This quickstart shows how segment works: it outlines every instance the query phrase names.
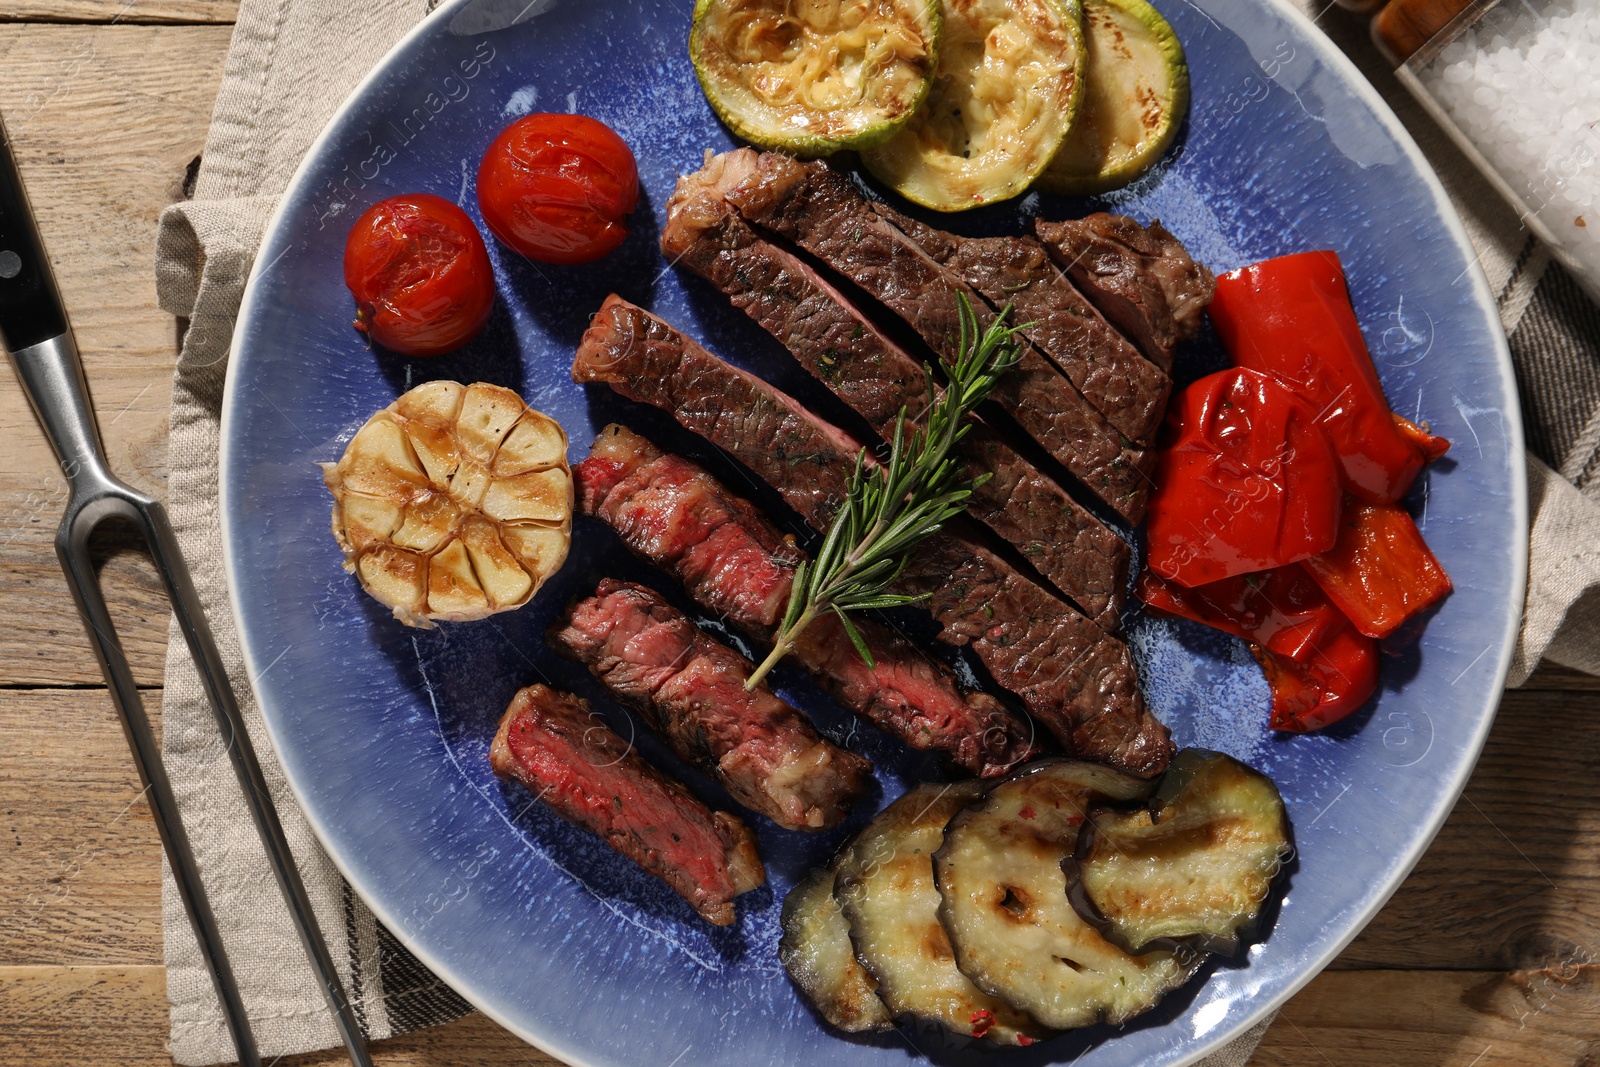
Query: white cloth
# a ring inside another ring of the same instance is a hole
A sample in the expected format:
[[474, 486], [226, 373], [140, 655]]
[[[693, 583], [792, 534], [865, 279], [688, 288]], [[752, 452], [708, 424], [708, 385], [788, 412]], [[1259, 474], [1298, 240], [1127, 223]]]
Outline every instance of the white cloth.
[[[419, 966], [351, 893], [313, 837], [287, 788], [260, 724], [226, 599], [217, 498], [220, 406], [233, 323], [265, 222], [308, 146], [355, 83], [426, 12], [427, 0], [243, 0], [192, 200], [169, 207], [160, 221], [156, 268], [160, 304], [189, 323], [176, 375], [171, 423], [169, 509], [230, 672], [321, 926], [370, 1037], [379, 1038], [447, 1020], [466, 1010], [466, 1004]], [[1600, 503], [1552, 470], [1552, 465], [1592, 493], [1600, 492], [1600, 477], [1590, 483], [1600, 430], [1600, 362], [1573, 325], [1585, 312], [1562, 291], [1540, 303], [1549, 281], [1548, 257], [1527, 239], [1511, 213], [1396, 84], [1371, 49], [1359, 20], [1335, 10], [1320, 20], [1360, 63], [1421, 142], [1455, 198], [1496, 292], [1528, 394], [1551, 377], [1553, 418], [1529, 417], [1549, 465], [1529, 456], [1534, 528], [1527, 619], [1511, 681], [1519, 684], [1542, 657], [1598, 673], [1600, 665]], [[168, 659], [164, 716], [165, 759], [264, 1055], [271, 1057], [337, 1046], [338, 1039], [253, 832], [181, 638]], [[231, 1061], [235, 1055], [169, 873], [164, 878], [164, 927], [174, 1060], [194, 1065]], [[1243, 1067], [1265, 1030], [1265, 1021], [1208, 1061], [1205, 1067]], [[1588, 359], [1596, 386], [1573, 414], [1565, 367]]]

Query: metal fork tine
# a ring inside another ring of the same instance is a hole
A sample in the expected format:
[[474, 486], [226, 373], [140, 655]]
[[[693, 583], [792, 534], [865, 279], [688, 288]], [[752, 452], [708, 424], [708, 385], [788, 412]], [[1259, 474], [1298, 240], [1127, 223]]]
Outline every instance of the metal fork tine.
[[216, 991], [242, 1067], [260, 1067], [260, 1057], [214, 915], [145, 709], [105, 600], [88, 549], [88, 538], [103, 517], [115, 514], [133, 518], [132, 502], [112, 498], [84, 500], [91, 508], [69, 510], [56, 540], [57, 554], [89, 636], [99, 656], [101, 667], [131, 750], [188, 919], [200, 944], [201, 954]]

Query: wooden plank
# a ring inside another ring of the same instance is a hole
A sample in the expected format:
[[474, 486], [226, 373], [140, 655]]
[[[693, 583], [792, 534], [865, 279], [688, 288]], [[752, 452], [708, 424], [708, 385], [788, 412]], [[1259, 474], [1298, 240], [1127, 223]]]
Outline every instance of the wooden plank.
[[1318, 977], [1287, 1004], [1250, 1061], [1252, 1067], [1323, 1067], [1333, 1064], [1463, 1067], [1593, 1067], [1600, 1062], [1600, 967], [1588, 966], [1563, 969], [1493, 973], [1470, 971], [1330, 971]]
[[1424, 967], [1514, 970], [1600, 961], [1600, 870], [1593, 859], [1600, 853], [1600, 807], [1593, 802], [1592, 783], [1600, 779], [1600, 700], [1590, 693], [1512, 691], [1506, 695], [1476, 771], [1441, 833], [1397, 894], [1336, 963], [1341, 967]]
[[[172, 1067], [166, 1047], [168, 1024], [164, 969], [158, 966], [0, 967], [0, 1063], [50, 1067]], [[559, 1067], [560, 1062], [529, 1047], [482, 1015], [474, 1013], [452, 1023], [373, 1044], [374, 1063], [388, 1067]], [[339, 1051], [277, 1059], [274, 1067], [308, 1067], [349, 1063]]]
[[[0, 964], [158, 964], [161, 960], [160, 843], [115, 712], [104, 690], [0, 690], [0, 851]], [[146, 708], [159, 729], [160, 693], [145, 691]]]
[[[180, 196], [185, 167], [201, 151], [230, 27], [68, 26], [0, 26], [0, 104], [74, 323], [113, 467], [126, 481], [159, 495], [164, 488], [166, 427], [176, 336], [175, 320], [156, 306], [152, 262], [156, 220], [162, 208]], [[0, 603], [30, 606], [0, 637], [0, 684], [79, 684], [99, 682], [99, 674], [57, 571], [50, 539], [65, 496], [53, 459], [6, 367], [0, 368], [0, 508]], [[165, 639], [165, 610], [155, 607], [153, 575], [121, 551], [113, 551], [106, 582], [141, 683], [159, 682]]]
[[1588, 691], [1600, 691], [1600, 676], [1591, 675], [1552, 663], [1547, 662], [1540, 665], [1520, 688], [1524, 691], [1559, 690]]
[[0, 22], [38, 22], [49, 23], [72, 22], [131, 24], [183, 24], [188, 23], [231, 24], [237, 17], [238, 0], [0, 0]]
[[[1591, 1067], [1600, 1060], [1600, 968], [1584, 967], [1562, 972], [1387, 971], [1331, 972], [1320, 976], [1288, 1003], [1251, 1061], [1252, 1067], [1326, 1067], [1331, 1064], [1467, 1067]], [[59, 1067], [170, 1067], [164, 1046], [167, 1024], [163, 970], [159, 967], [0, 967], [0, 1062]], [[527, 1046], [479, 1014], [449, 1024], [373, 1045], [375, 1062], [390, 1067], [499, 1067], [504, 1064], [555, 1067], [559, 1062]], [[344, 1062], [338, 1053], [326, 1052], [278, 1060], [278, 1067], [318, 1067]]]

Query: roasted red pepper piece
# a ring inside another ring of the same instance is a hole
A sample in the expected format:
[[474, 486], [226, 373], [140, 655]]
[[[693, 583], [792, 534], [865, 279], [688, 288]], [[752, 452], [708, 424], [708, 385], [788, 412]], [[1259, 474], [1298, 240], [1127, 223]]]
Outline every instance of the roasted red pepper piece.
[[1453, 583], [1427, 545], [1409, 514], [1397, 504], [1376, 505], [1347, 500], [1340, 523], [1340, 535], [1333, 549], [1301, 564], [1362, 635], [1385, 638], [1407, 620], [1449, 594]]
[[1327, 726], [1362, 706], [1377, 688], [1377, 642], [1359, 634], [1300, 564], [1261, 573], [1235, 577], [1191, 589], [1164, 580], [1147, 570], [1139, 578], [1137, 593], [1149, 608], [1196, 621], [1247, 640], [1272, 689], [1271, 726], [1275, 729], [1302, 732]]
[[1402, 416], [1395, 414], [1393, 419], [1403, 435], [1417, 447], [1422, 454], [1424, 463], [1431, 464], [1448, 452], [1451, 443], [1446, 439], [1432, 434]]
[[1310, 406], [1267, 374], [1234, 368], [1196, 381], [1179, 396], [1169, 416], [1174, 439], [1158, 458], [1157, 488], [1150, 503], [1147, 526], [1149, 567], [1164, 578], [1191, 587], [1246, 573], [1281, 566], [1325, 551], [1334, 544], [1340, 499], [1337, 462]]
[[1222, 341], [1238, 365], [1269, 373], [1289, 386], [1314, 407], [1339, 458], [1347, 490], [1363, 499], [1381, 503], [1396, 501], [1409, 489], [1424, 462], [1423, 449], [1396, 424], [1360, 331], [1337, 255], [1330, 251], [1313, 251], [1268, 260], [1219, 277], [1209, 313]]
[[1303, 663], [1274, 653], [1256, 644], [1250, 648], [1270, 684], [1273, 698], [1270, 725], [1274, 730], [1305, 732], [1321, 729], [1349, 715], [1365, 704], [1376, 689], [1378, 673], [1378, 645], [1374, 639], [1364, 636], [1348, 624], [1326, 636]]
[[1138, 579], [1137, 594], [1149, 608], [1196, 621], [1266, 647], [1273, 653], [1297, 660], [1309, 659], [1313, 649], [1329, 635], [1350, 623], [1300, 564], [1293, 564], [1268, 571], [1237, 576], [1189, 589], [1163, 579], [1148, 569]]

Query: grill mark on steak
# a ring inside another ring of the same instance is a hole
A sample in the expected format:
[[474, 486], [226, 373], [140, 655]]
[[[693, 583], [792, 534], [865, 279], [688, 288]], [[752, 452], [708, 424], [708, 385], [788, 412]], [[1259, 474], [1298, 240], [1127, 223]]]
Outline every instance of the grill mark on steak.
[[[574, 471], [582, 511], [609, 524], [633, 552], [674, 575], [701, 606], [724, 617], [755, 638], [769, 642], [788, 602], [795, 568], [805, 554], [752, 506], [688, 459], [664, 453], [625, 427], [614, 425], [602, 430], [589, 455]], [[793, 656], [841, 704], [915, 749], [938, 751], [967, 773], [991, 778], [1039, 754], [1029, 726], [986, 693], [963, 692], [951, 670], [919, 651], [898, 632], [868, 617], [854, 622], [874, 661], [871, 667], [859, 656], [836, 617], [829, 615], [815, 621], [801, 636]]]
[[[983, 328], [994, 316], [980, 295], [875, 212], [849, 178], [820, 161], [804, 163], [780, 154], [738, 149], [713, 158], [702, 171], [706, 180], [715, 182], [746, 220], [789, 239], [895, 312], [941, 356], [953, 356], [959, 346], [958, 294], [966, 294]], [[1018, 364], [1000, 380], [992, 398], [1021, 428], [1115, 512], [1135, 524], [1143, 517], [1156, 453], [1120, 433], [1032, 344], [1024, 346]]]
[[[1020, 696], [1028, 710], [1073, 753], [1146, 775], [1160, 772], [1173, 750], [1165, 728], [1151, 716], [1141, 697], [1127, 646], [1028, 579], [953, 523], [918, 545], [902, 584], [910, 591], [935, 593], [928, 606], [943, 627], [940, 639], [955, 645], [970, 644], [998, 683]], [[603, 305], [580, 344], [573, 367], [574, 380], [612, 382], [621, 394], [660, 407], [719, 446], [771, 484], [816, 530], [824, 529], [844, 498], [848, 451], [825, 454], [849, 439], [761, 380], [728, 365], [653, 316], [617, 297]], [[767, 419], [743, 423], [703, 418], [697, 391], [681, 396], [669, 383], [682, 379], [733, 404], [757, 403], [764, 412], [781, 412], [785, 444], [775, 449]], [[791, 449], [817, 458], [804, 466], [788, 461]], [[1109, 717], [1103, 729], [1093, 725], [1098, 717]]]
[[[735, 214], [715, 190], [693, 175], [681, 179], [669, 205], [661, 246], [668, 258], [702, 275], [789, 349], [801, 364], [855, 410], [885, 439], [892, 439], [896, 418], [903, 407], [914, 425], [927, 406], [923, 364], [885, 336], [810, 265], [764, 239]], [[974, 420], [957, 453], [973, 472], [992, 475], [973, 494], [967, 511], [1017, 548], [1029, 563], [1109, 630], [1119, 626], [1129, 553], [1125, 543], [978, 419]]]
[[987, 300], [994, 311], [1013, 304], [1012, 321], [1033, 324], [1022, 333], [1065, 374], [1118, 432], [1140, 444], [1152, 444], [1163, 420], [1172, 383], [1166, 372], [1153, 364], [1111, 327], [1058, 268], [1040, 243], [1027, 237], [962, 237], [935, 229], [876, 202], [871, 207], [937, 261], [953, 271]]
[[644, 761], [579, 698], [537, 684], [517, 691], [502, 718], [490, 750], [490, 765], [499, 777], [520, 783], [564, 820], [600, 836], [609, 846], [667, 884], [709, 922], [724, 927], [736, 921], [732, 899], [765, 883], [765, 875], [753, 832], [734, 814], [711, 810], [684, 787]]
[[1205, 266], [1193, 260], [1181, 243], [1156, 220], [1146, 228], [1127, 216], [1098, 213], [1076, 220], [1050, 222], [1035, 218], [1035, 231], [1050, 253], [1108, 320], [1126, 332], [1151, 361], [1170, 372], [1175, 345], [1199, 331], [1203, 310], [1215, 292], [1215, 278]]
[[599, 583], [595, 596], [575, 604], [548, 630], [549, 641], [558, 651], [585, 665], [620, 702], [639, 711], [682, 759], [713, 774], [738, 802], [788, 829], [819, 830], [837, 825], [866, 787], [872, 766], [865, 758], [822, 739], [807, 718], [763, 686], [744, 688], [754, 664], [699, 630], [694, 623], [649, 588], [608, 578]]

